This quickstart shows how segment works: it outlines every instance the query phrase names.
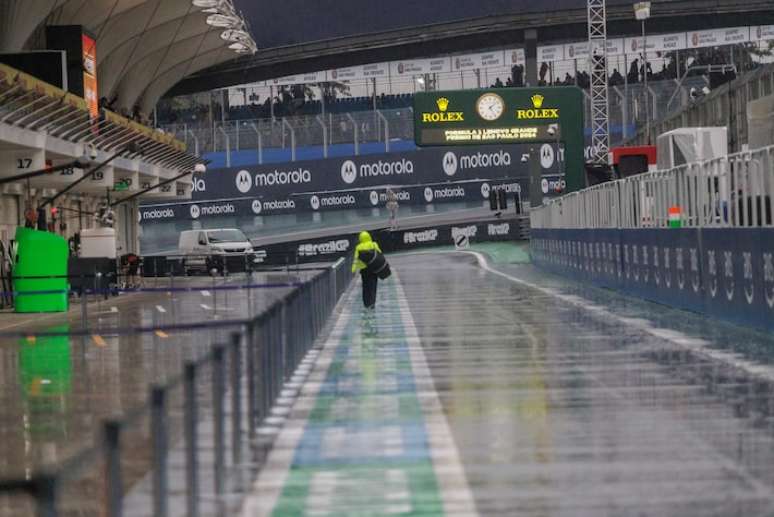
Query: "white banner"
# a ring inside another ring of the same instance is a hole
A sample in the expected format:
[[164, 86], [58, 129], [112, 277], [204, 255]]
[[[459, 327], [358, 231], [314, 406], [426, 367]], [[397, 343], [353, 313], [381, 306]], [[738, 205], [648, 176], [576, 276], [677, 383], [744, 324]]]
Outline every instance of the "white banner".
[[701, 48], [742, 43], [750, 41], [750, 27], [739, 27], [737, 28], [718, 29], [703, 31], [699, 31], [689, 32], [687, 37], [688, 43], [688, 48]]
[[502, 50], [498, 51], [479, 54], [482, 68], [501, 68], [506, 66], [505, 63], [504, 52]]
[[564, 45], [553, 45], [549, 46], [541, 46], [537, 48], [537, 61], [542, 63], [543, 62], [548, 62], [559, 61], [564, 60]]
[[481, 65], [480, 54], [468, 54], [466, 55], [452, 56], [452, 67], [453, 71], [464, 71], [480, 69]]
[[[566, 59], [575, 60], [589, 60], [589, 42], [583, 42], [581, 43], [576, 43], [565, 45], [565, 50], [564, 52]], [[596, 46], [601, 50], [601, 44]]]
[[389, 77], [389, 63], [377, 63], [373, 64], [361, 65], [361, 76], [365, 78], [385, 78]]
[[761, 41], [774, 40], [774, 25], [766, 25], [764, 26], [759, 26], [751, 28], [751, 39]]
[[275, 86], [299, 84], [306, 84], [311, 83], [324, 82], [327, 80], [325, 72], [312, 72], [310, 73], [300, 74], [275, 78], [265, 82], [267, 86]]
[[522, 48], [518, 48], [520, 49], [504, 50], [507, 65], [509, 66], [520, 65], [525, 66], [526, 62], [525, 50]]
[[433, 73], [443, 73], [451, 71], [451, 60], [448, 56], [441, 58], [437, 58], [392, 62], [390, 63], [391, 71], [392, 78], [426, 74]]
[[518, 64], [524, 65], [526, 61], [524, 49], [510, 49], [492, 52], [452, 56], [452, 70], [456, 72], [461, 71], [492, 68], [509, 68]]
[[352, 66], [354, 67], [349, 67], [334, 69], [328, 72], [328, 78], [332, 81], [350, 81], [354, 80], [363, 79], [361, 67], [357, 66]]
[[[647, 35], [646, 40], [648, 52], [667, 52], [686, 49], [686, 33], [677, 33], [674, 34]], [[626, 53], [629, 55], [638, 55], [642, 53], [643, 40], [641, 36], [637, 37], [626, 38]]]
[[625, 39], [621, 38], [607, 40], [607, 54], [610, 56], [617, 56], [625, 54]]

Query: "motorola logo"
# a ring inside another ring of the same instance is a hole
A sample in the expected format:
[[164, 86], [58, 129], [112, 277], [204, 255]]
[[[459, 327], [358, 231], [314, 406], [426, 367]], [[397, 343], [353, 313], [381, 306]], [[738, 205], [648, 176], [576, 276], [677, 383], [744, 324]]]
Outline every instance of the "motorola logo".
[[491, 191], [491, 186], [487, 183], [482, 183], [481, 188], [481, 193], [483, 197], [483, 198], [488, 199]]
[[316, 211], [320, 208], [320, 200], [318, 196], [317, 195], [313, 195], [310, 199], [310, 204], [312, 209]]
[[166, 208], [164, 209], [156, 209], [140, 212], [138, 212], [138, 217], [139, 221], [145, 220], [160, 219], [173, 218], [175, 214], [172, 208]]
[[379, 195], [377, 191], [371, 191], [370, 196], [370, 201], [373, 206], [377, 206], [379, 203]]
[[244, 194], [249, 192], [252, 188], [253, 184], [252, 178], [250, 174], [247, 170], [241, 170], [236, 176], [235, 180], [238, 191]]
[[424, 190], [424, 195], [425, 199], [428, 203], [432, 202], [434, 197], [433, 192], [433, 191], [430, 187], [426, 187]]
[[458, 162], [456, 154], [452, 152], [447, 152], [443, 158], [443, 170], [447, 176], [454, 176], [458, 169]]
[[540, 155], [541, 165], [543, 169], [550, 169], [554, 165], [555, 159], [555, 152], [553, 148], [550, 144], [545, 144], [541, 146]]
[[192, 188], [193, 192], [206, 192], [206, 184], [204, 179], [200, 178], [193, 178], [192, 182], [193, 182]]
[[354, 183], [357, 178], [357, 167], [352, 160], [346, 160], [341, 167], [341, 175], [342, 179], [346, 184], [350, 184]]
[[192, 219], [198, 219], [200, 216], [200, 208], [197, 204], [194, 204], [190, 205], [190, 215]]
[[251, 208], [254, 214], [258, 215], [262, 213], [262, 204], [260, 200], [256, 199], [252, 202]]

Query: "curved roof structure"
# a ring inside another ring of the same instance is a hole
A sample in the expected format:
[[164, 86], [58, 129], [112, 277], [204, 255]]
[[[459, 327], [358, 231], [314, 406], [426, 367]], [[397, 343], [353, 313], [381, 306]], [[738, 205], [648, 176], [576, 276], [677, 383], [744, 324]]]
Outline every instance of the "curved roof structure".
[[[171, 94], [180, 94], [283, 76], [369, 63], [446, 55], [451, 53], [517, 46], [523, 42], [525, 29], [537, 29], [538, 41], [545, 44], [587, 37], [586, 17], [587, 13], [586, 0], [487, 0], [467, 1], [427, 0], [391, 0], [384, 2], [353, 0], [285, 0], [278, 2], [263, 0], [233, 0], [250, 25], [259, 50], [256, 54], [195, 75], [177, 86]], [[653, 18], [648, 22], [649, 31], [670, 32], [759, 24], [774, 24], [774, 12], [771, 8], [771, 0], [655, 0], [652, 9]], [[632, 10], [633, 0], [607, 0], [608, 33], [615, 37], [636, 35], [641, 30]]]
[[[278, 2], [263, 0], [0, 0], [0, 53], [43, 48], [43, 30], [46, 25], [82, 25], [97, 38], [98, 76], [101, 96], [118, 98], [117, 107], [131, 109], [138, 104], [147, 114], [162, 94], [193, 92], [281, 76], [366, 63], [422, 57], [519, 44], [524, 40], [524, 29], [538, 29], [539, 41], [585, 36], [586, 0], [486, 0], [450, 2], [446, 0], [391, 0], [384, 2], [353, 0], [285, 0]], [[734, 24], [749, 25], [750, 17], [762, 24], [774, 22], [771, 0], [661, 0], [654, 2], [651, 28], [657, 23], [663, 31]], [[225, 5], [232, 13], [241, 8], [248, 26], [252, 28], [251, 49], [257, 44], [260, 52], [237, 60], [229, 47], [233, 42], [221, 38], [223, 30], [207, 25], [208, 16]], [[609, 34], [634, 34], [640, 29], [632, 14], [632, 0], [608, 0]]]
[[221, 38], [224, 29], [208, 25], [207, 20], [213, 13], [208, 4], [231, 8], [231, 0], [63, 0], [0, 0], [0, 52], [15, 52], [43, 47], [43, 31], [46, 25], [81, 25], [97, 39], [98, 73], [100, 96], [111, 98], [117, 96], [117, 107], [130, 110], [137, 104], [146, 113], [152, 109], [159, 97], [180, 80], [203, 69], [235, 59], [236, 55], [229, 47], [234, 42]]

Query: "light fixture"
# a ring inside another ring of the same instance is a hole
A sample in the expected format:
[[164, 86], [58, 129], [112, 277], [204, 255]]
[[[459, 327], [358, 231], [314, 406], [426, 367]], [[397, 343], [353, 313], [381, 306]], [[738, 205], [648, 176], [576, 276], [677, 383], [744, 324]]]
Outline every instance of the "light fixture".
[[214, 8], [219, 6], [222, 2], [222, 0], [192, 0], [192, 5], [196, 7], [207, 8]]
[[639, 2], [634, 4], [634, 8], [635, 16], [638, 21], [643, 21], [649, 19], [651, 14], [651, 2], [647, 1]]
[[235, 42], [246, 42], [251, 40], [251, 36], [244, 30], [228, 29], [223, 31], [220, 36], [223, 40]]
[[236, 27], [241, 25], [241, 21], [238, 17], [234, 16], [225, 15], [219, 14], [212, 14], [206, 18], [206, 23], [214, 27], [225, 28], [231, 28]]

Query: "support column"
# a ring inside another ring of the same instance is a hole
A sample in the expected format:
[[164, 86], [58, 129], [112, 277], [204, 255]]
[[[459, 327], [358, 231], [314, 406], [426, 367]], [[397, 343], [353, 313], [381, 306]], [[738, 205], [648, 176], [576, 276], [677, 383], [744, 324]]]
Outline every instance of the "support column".
[[526, 63], [524, 79], [525, 86], [530, 87], [534, 87], [538, 85], [538, 74], [537, 51], [537, 29], [528, 29], [524, 31], [525, 51], [525, 57]]

